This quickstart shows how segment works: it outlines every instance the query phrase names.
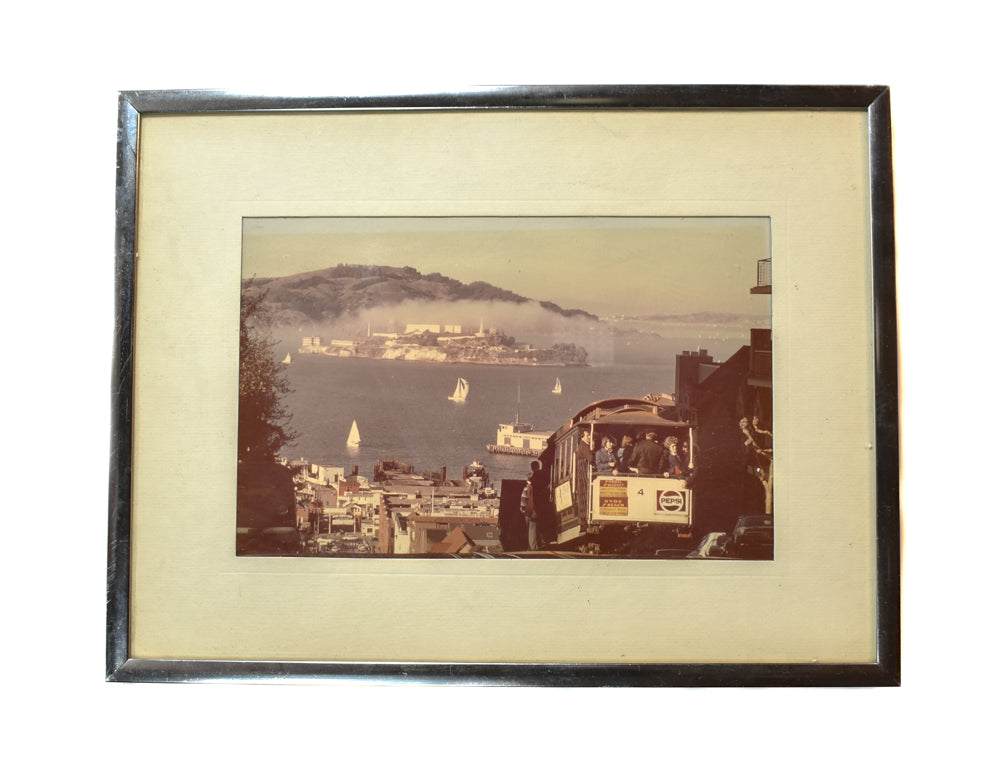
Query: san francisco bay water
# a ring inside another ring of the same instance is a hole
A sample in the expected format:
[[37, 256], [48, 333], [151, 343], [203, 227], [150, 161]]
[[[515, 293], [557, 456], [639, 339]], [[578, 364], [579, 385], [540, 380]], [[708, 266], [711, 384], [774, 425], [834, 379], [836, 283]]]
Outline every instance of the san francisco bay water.
[[[290, 458], [351, 469], [357, 465], [359, 474], [371, 478], [378, 459], [393, 459], [412, 465], [417, 472], [447, 468], [448, 478], [460, 478], [464, 467], [479, 460], [497, 485], [503, 478], [522, 479], [530, 467], [530, 457], [488, 454], [485, 445], [496, 442], [497, 425], [515, 420], [533, 424], [536, 430], [552, 432], [579, 410], [594, 401], [610, 397], [641, 397], [647, 394], [674, 392], [674, 363], [650, 365], [625, 364], [582, 367], [538, 367], [370, 360], [295, 353], [285, 372], [293, 392], [284, 401], [292, 416], [289, 426], [299, 434], [296, 442], [282, 453]], [[460, 377], [469, 381], [470, 391], [465, 403], [448, 400]], [[711, 355], [727, 358], [741, 343], [716, 343]], [[356, 419], [363, 443], [357, 449], [346, 444], [351, 425]], [[562, 394], [551, 392], [558, 377], [562, 385]], [[696, 347], [678, 343], [678, 351]]]

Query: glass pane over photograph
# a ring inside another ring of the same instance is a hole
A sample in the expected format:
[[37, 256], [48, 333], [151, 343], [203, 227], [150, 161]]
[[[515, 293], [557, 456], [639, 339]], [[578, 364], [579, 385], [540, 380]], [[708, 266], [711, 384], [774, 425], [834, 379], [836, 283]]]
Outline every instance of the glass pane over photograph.
[[237, 555], [496, 559], [613, 557], [728, 561], [773, 559], [774, 532], [771, 352], [771, 227], [769, 218], [671, 217], [381, 217], [377, 218], [248, 218], [243, 220], [240, 391], [236, 547]]

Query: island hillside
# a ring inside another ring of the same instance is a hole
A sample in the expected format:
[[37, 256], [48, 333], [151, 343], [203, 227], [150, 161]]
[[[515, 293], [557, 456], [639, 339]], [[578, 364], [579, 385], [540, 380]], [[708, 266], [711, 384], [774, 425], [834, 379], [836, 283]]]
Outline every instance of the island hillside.
[[329, 268], [276, 278], [256, 278], [245, 280], [244, 285], [266, 294], [262, 308], [275, 326], [304, 326], [330, 323], [347, 316], [361, 316], [371, 310], [396, 307], [411, 302], [434, 303], [510, 303], [520, 306], [537, 306], [550, 313], [565, 317], [580, 317], [596, 323], [597, 317], [583, 310], [567, 310], [550, 301], [534, 300], [484, 282], [464, 283], [438, 273], [423, 274], [410, 267], [340, 264]]

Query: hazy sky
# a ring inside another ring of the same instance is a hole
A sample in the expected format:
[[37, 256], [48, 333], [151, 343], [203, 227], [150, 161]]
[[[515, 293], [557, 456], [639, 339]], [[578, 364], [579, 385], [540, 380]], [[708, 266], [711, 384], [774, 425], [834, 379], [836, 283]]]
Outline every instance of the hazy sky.
[[437, 272], [463, 282], [484, 281], [530, 298], [551, 301], [565, 308], [580, 308], [597, 315], [675, 313], [709, 311], [769, 315], [770, 296], [748, 293], [756, 283], [757, 261], [770, 257], [770, 226], [768, 218], [505, 218], [393, 218], [257, 218], [244, 220], [243, 276], [260, 278], [290, 275], [340, 264], [374, 264], [412, 267], [423, 273]]

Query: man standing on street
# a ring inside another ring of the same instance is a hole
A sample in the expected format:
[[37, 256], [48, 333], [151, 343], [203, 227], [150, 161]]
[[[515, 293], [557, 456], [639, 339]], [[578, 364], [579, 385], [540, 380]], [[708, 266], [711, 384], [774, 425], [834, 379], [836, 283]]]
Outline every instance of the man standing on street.
[[536, 510], [532, 480], [533, 472], [529, 472], [526, 478], [521, 500], [521, 511], [524, 516], [528, 529], [528, 542], [530, 550], [539, 550], [538, 525], [538, 515]]

